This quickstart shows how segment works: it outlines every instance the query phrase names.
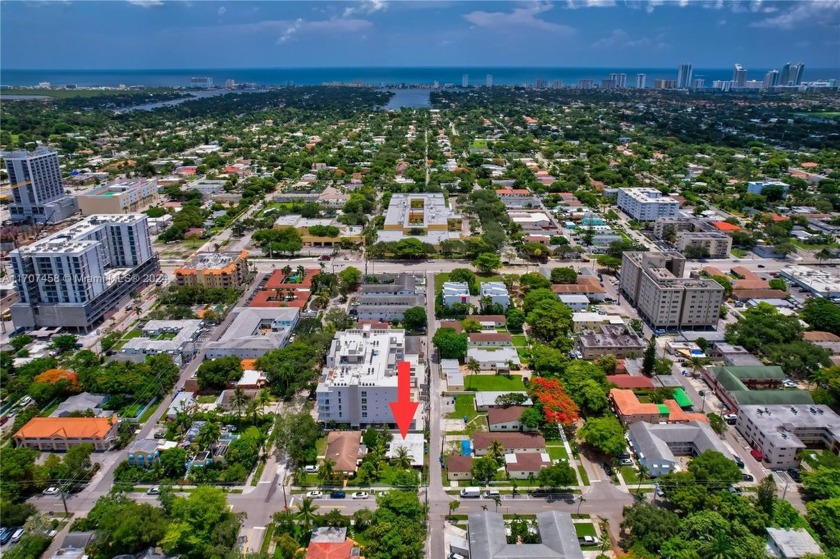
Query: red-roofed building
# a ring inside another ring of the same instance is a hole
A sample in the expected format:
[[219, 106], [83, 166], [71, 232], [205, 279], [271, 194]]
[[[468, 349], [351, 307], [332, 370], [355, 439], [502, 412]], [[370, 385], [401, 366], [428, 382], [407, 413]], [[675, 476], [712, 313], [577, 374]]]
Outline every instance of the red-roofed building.
[[650, 378], [642, 376], [636, 376], [624, 374], [619, 375], [610, 375], [606, 377], [607, 382], [621, 389], [653, 389], [654, 385]]
[[508, 188], [504, 189], [498, 189], [495, 191], [498, 196], [523, 197], [526, 197], [531, 195], [530, 191], [526, 189], [515, 189]]
[[365, 559], [360, 553], [360, 548], [358, 543], [351, 539], [346, 537], [346, 528], [326, 527], [322, 527], [314, 529], [306, 554], [306, 559]]
[[725, 232], [729, 232], [740, 231], [742, 227], [723, 221], [715, 221], [710, 223], [720, 231]]
[[[298, 283], [288, 280], [282, 270], [275, 270], [265, 283], [262, 290], [256, 292], [248, 305], [250, 307], [283, 307], [304, 308], [311, 294], [312, 278], [320, 272], [316, 269], [305, 269], [303, 279]], [[291, 276], [296, 277], [297, 270], [292, 270]]]

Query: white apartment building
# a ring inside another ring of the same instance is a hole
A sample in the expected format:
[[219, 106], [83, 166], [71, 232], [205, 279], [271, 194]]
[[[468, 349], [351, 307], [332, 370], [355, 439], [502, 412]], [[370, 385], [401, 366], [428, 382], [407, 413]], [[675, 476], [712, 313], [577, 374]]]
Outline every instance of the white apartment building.
[[268, 352], [285, 346], [300, 317], [299, 309], [290, 307], [248, 307], [239, 309], [236, 317], [226, 330], [219, 340], [208, 342], [205, 347], [205, 357], [209, 359], [234, 355], [244, 359], [256, 359]]
[[620, 289], [630, 303], [636, 307], [640, 317], [644, 320], [655, 330], [710, 329], [715, 328], [719, 319], [719, 310], [723, 300], [724, 289], [715, 280], [683, 278], [685, 259], [678, 253], [658, 253], [624, 252], [622, 258]]
[[[397, 401], [398, 373], [398, 362], [407, 361], [411, 364], [411, 401], [419, 401], [419, 389], [426, 381], [425, 363], [419, 357], [419, 348], [407, 343], [404, 330], [374, 329], [368, 324], [362, 328], [337, 332], [331, 345], [316, 393], [319, 421], [327, 423], [332, 421], [357, 427], [364, 425], [396, 425], [389, 403]], [[420, 428], [422, 422], [419, 410], [415, 415], [411, 428]]]
[[154, 281], [158, 271], [158, 260], [151, 247], [146, 216], [141, 214], [91, 216], [63, 230], [10, 253], [13, 273], [20, 301], [10, 307], [15, 325], [29, 328], [40, 327], [60, 327], [87, 330], [132, 291], [142, 284]]
[[449, 240], [460, 239], [462, 234], [462, 218], [447, 205], [447, 201], [441, 193], [412, 193], [408, 194], [394, 194], [391, 198], [385, 217], [383, 228], [378, 232], [378, 241], [393, 242], [406, 238], [413, 238], [438, 247], [443, 240]]
[[3, 153], [13, 197], [13, 202], [9, 207], [11, 221], [16, 222], [31, 220], [38, 223], [54, 223], [68, 218], [79, 209], [74, 197], [66, 195], [62, 182], [58, 154], [54, 149], [42, 147], [32, 152], [23, 150]]
[[142, 335], [131, 339], [116, 353], [115, 359], [124, 361], [143, 362], [148, 355], [169, 354], [179, 366], [186, 359], [193, 357], [196, 352], [196, 340], [201, 333], [202, 321], [195, 319], [190, 320], [150, 320], [141, 329]]
[[724, 259], [729, 257], [732, 245], [732, 238], [724, 233], [716, 232], [692, 232], [684, 231], [676, 234], [676, 241], [675, 246], [678, 251], [684, 252], [687, 247], [691, 246], [699, 248], [705, 248], [708, 252], [708, 258], [717, 259]]
[[492, 303], [501, 305], [504, 310], [507, 310], [510, 304], [510, 299], [506, 285], [502, 282], [485, 282], [480, 284], [480, 298], [482, 299], [489, 298]]
[[786, 405], [739, 405], [736, 423], [736, 428], [753, 447], [761, 452], [768, 468], [775, 469], [795, 468], [799, 466], [802, 451], [806, 448], [822, 447], [836, 454], [840, 454], [840, 416], [825, 405], [805, 404]]
[[618, 189], [617, 203], [618, 207], [635, 220], [642, 221], [652, 221], [665, 217], [676, 217], [679, 209], [679, 203], [670, 197], [664, 196], [657, 190], [652, 188], [622, 188]]
[[444, 282], [442, 289], [442, 299], [443, 305], [448, 306], [455, 304], [470, 304], [470, 298], [469, 285], [465, 282]]

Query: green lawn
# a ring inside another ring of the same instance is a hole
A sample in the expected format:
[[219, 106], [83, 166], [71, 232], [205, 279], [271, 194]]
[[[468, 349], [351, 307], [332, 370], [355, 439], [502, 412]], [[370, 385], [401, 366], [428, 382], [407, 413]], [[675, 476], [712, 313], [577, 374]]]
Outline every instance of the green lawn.
[[521, 375], [468, 375], [465, 379], [465, 386], [466, 390], [475, 391], [525, 391], [525, 387], [522, 381]]
[[590, 523], [574, 523], [576, 533], [578, 537], [586, 536], [590, 536], [595, 537], [597, 534], [594, 524]]
[[326, 454], [327, 444], [327, 436], [322, 436], [324, 437], [319, 438], [316, 444], [316, 456], [323, 456]]
[[201, 395], [195, 398], [198, 403], [207, 404], [211, 404], [216, 402], [218, 398], [218, 396], [212, 395]]
[[522, 334], [513, 334], [512, 337], [513, 345], [518, 348], [519, 347], [527, 347], [527, 337]]
[[261, 545], [261, 556], [267, 556], [269, 547], [270, 546], [275, 529], [275, 525], [273, 523], [269, 523], [265, 531], [263, 541]]
[[158, 399], [158, 401], [148, 407], [145, 412], [144, 411], [139, 420], [139, 423], [144, 423], [149, 420], [149, 419], [155, 411], [162, 404], [162, 400]]
[[476, 139], [471, 143], [471, 148], [476, 149], [487, 149], [488, 147], [488, 140], [484, 139]]
[[639, 479], [637, 470], [630, 466], [620, 466], [619, 469], [624, 480], [626, 484], [638, 483]]
[[138, 329], [136, 329], [127, 333], [123, 336], [122, 340], [128, 340], [142, 336], [142, 331]]
[[549, 456], [552, 460], [568, 459], [568, 454], [567, 454], [564, 446], [560, 445], [547, 445], [547, 452]]
[[516, 347], [516, 350], [521, 363], [521, 364], [526, 365], [530, 362], [531, 354], [529, 348], [520, 347]]
[[475, 395], [460, 395], [455, 398], [455, 411], [447, 414], [447, 418], [454, 419], [459, 419], [467, 416], [469, 421], [479, 414], [475, 409]]
[[590, 482], [587, 474], [585, 469], [582, 465], [578, 465], [578, 469], [583, 485], [590, 485]]

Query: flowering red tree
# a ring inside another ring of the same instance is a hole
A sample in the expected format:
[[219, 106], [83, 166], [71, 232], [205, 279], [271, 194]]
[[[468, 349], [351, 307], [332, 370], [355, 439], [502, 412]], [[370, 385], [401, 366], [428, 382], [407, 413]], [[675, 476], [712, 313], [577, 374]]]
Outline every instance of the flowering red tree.
[[546, 421], [552, 423], [559, 423], [565, 425], [569, 425], [577, 421], [579, 417], [579, 408], [565, 392], [562, 384], [559, 380], [539, 377], [532, 377], [530, 383], [532, 396], [541, 404]]

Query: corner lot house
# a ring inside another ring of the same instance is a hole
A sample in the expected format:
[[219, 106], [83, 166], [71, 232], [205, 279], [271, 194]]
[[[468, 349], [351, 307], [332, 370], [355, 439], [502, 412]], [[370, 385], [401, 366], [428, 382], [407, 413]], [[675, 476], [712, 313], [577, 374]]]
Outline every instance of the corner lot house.
[[75, 417], [53, 418], [36, 417], [32, 419], [14, 435], [15, 445], [42, 451], [67, 451], [70, 447], [86, 443], [93, 444], [96, 451], [106, 451], [111, 449], [116, 442], [117, 428], [118, 423], [116, 418], [79, 418]]

